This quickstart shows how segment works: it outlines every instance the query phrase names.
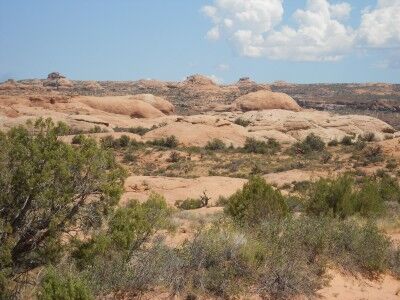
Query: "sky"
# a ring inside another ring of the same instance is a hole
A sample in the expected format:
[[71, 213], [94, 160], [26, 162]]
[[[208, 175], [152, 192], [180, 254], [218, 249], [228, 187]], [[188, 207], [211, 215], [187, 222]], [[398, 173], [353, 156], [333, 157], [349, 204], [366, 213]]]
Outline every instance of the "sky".
[[339, 1], [317, 0], [59, 0], [0, 0], [0, 82], [9, 79], [45, 78], [51, 71], [58, 71], [71, 79], [82, 80], [131, 80], [144, 79], [181, 80], [192, 74], [204, 74], [218, 82], [228, 84], [236, 81], [241, 77], [248, 77], [259, 82], [271, 82], [279, 80], [302, 83], [329, 82], [385, 82], [400, 83], [400, 0], [355, 0]]

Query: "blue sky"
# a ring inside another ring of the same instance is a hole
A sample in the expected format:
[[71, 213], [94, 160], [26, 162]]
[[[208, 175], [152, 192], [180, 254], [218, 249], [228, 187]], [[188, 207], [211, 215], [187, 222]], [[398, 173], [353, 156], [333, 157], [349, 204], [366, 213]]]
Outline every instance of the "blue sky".
[[[134, 80], [142, 78], [153, 78], [165, 80], [180, 80], [191, 74], [200, 73], [218, 78], [225, 83], [235, 82], [239, 77], [248, 76], [260, 82], [282, 81], [301, 82], [399, 82], [400, 75], [399, 56], [400, 37], [396, 30], [386, 41], [379, 41], [372, 45], [375, 37], [363, 37], [366, 42], [354, 42], [338, 49], [330, 44], [329, 50], [314, 49], [311, 56], [298, 53], [293, 43], [304, 36], [297, 35], [281, 49], [294, 49], [278, 57], [268, 52], [272, 42], [245, 41], [234, 43], [234, 32], [244, 30], [255, 35], [259, 33], [258, 24], [235, 23], [234, 29], [225, 31], [216, 38], [206, 38], [207, 32], [216, 26], [223, 30], [220, 23], [204, 13], [204, 6], [215, 7], [221, 16], [228, 18], [242, 9], [239, 4], [234, 13], [225, 6], [218, 6], [217, 0], [67, 0], [0, 0], [0, 82], [9, 78], [44, 78], [50, 71], [58, 71], [73, 79], [114, 80]], [[300, 8], [307, 13], [313, 9], [307, 6], [306, 0], [287, 0], [283, 2], [283, 14], [272, 30], [261, 29], [262, 36], [267, 36], [272, 32], [280, 34], [285, 25], [297, 30], [299, 21], [293, 14]], [[357, 30], [362, 22], [362, 10], [369, 6], [373, 17], [376, 9], [389, 9], [376, 6], [377, 1], [347, 1], [352, 9], [346, 20], [340, 23]], [[255, 2], [254, 6], [245, 8], [256, 12], [263, 9], [256, 0], [224, 0], [228, 5], [246, 1]], [[248, 55], [245, 50], [256, 45], [261, 52]], [[330, 38], [329, 34], [319, 37], [318, 44]], [[340, 58], [326, 61], [326, 57], [336, 56], [339, 51]], [[326, 1], [333, 5], [340, 1]], [[280, 0], [270, 0], [279, 4]], [[323, 2], [327, 0], [308, 0]]]

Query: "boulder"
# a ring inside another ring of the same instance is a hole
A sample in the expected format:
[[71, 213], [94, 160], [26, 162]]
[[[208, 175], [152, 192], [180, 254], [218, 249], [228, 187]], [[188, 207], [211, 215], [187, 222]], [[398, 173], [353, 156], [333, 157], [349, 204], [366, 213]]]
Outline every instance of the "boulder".
[[240, 97], [233, 102], [237, 109], [244, 111], [255, 111], [273, 109], [280, 109], [294, 111], [299, 111], [302, 109], [293, 98], [286, 94], [282, 93], [277, 93], [266, 90], [262, 90], [250, 93]]

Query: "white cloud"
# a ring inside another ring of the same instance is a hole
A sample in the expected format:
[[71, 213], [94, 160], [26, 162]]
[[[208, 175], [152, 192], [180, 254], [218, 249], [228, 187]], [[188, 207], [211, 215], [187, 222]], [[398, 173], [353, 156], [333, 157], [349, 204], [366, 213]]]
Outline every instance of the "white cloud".
[[214, 27], [207, 32], [206, 37], [207, 39], [212, 40], [218, 40], [220, 37], [220, 31], [218, 26]]
[[[326, 0], [308, 0], [306, 9], [296, 11], [293, 17], [298, 24], [296, 28], [281, 25], [283, 14], [283, 0], [214, 0], [214, 5], [204, 7], [203, 12], [209, 17], [216, 27], [212, 29], [218, 28], [218, 38], [225, 36], [235, 45], [241, 55], [252, 57], [266, 57], [272, 59], [283, 59], [305, 61], [330, 61], [339, 59], [352, 48], [355, 36], [354, 31], [340, 22], [349, 16], [352, 7], [347, 3], [341, 3], [332, 5]], [[209, 32], [207, 36], [217, 36]]]
[[227, 71], [231, 68], [230, 67], [228, 64], [222, 64], [224, 63], [217, 65], [216, 68], [218, 71]]
[[369, 6], [358, 12], [361, 16], [360, 25], [354, 29], [347, 25], [352, 9], [351, 5], [345, 0], [307, 0], [305, 8], [296, 10], [292, 17], [296, 25], [289, 26], [283, 22], [283, 0], [212, 0], [214, 4], [202, 7], [202, 11], [206, 17], [210, 19], [213, 25], [206, 37], [211, 40], [227, 39], [236, 49], [240, 55], [251, 57], [263, 57], [276, 60], [305, 61], [336, 61], [359, 48], [360, 52], [367, 54], [373, 48], [384, 57], [375, 66], [383, 68], [400, 68], [400, 0], [377, 0], [376, 6]]
[[358, 33], [359, 38], [362, 45], [377, 48], [400, 48], [400, 0], [379, 0], [375, 9], [368, 9], [362, 12], [362, 21]]

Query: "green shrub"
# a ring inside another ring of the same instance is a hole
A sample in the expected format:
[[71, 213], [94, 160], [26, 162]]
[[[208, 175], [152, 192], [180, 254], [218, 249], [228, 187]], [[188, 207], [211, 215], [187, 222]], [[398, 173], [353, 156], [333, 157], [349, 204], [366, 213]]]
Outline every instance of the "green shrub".
[[88, 286], [86, 282], [80, 278], [74, 276], [70, 274], [59, 274], [56, 269], [50, 268], [46, 272], [41, 281], [39, 291], [37, 296], [39, 300], [55, 300], [53, 299], [62, 300], [89, 300], [94, 299]]
[[321, 179], [314, 183], [309, 190], [306, 205], [306, 212], [315, 215], [330, 215], [344, 218], [355, 213], [356, 201], [353, 191], [354, 180], [348, 176], [343, 176], [336, 179]]
[[85, 139], [80, 146], [72, 146], [59, 140], [59, 136], [67, 131], [64, 124], [55, 125], [50, 119], [39, 119], [34, 124], [28, 123], [27, 128], [20, 126], [12, 129], [5, 134], [0, 134], [0, 208], [0, 274], [10, 279], [16, 278], [33, 270], [51, 263], [57, 264], [68, 249], [64, 237], [73, 232], [87, 232], [87, 223], [94, 231], [100, 224], [96, 220], [101, 220], [118, 201], [123, 191], [124, 171], [117, 163], [111, 152], [101, 149], [93, 139]]
[[72, 142], [71, 143], [75, 145], [79, 145], [82, 144], [85, 138], [85, 136], [81, 134], [77, 134], [79, 135], [75, 135], [72, 139]]
[[384, 201], [379, 192], [379, 186], [375, 181], [368, 179], [364, 180], [364, 181], [359, 188], [355, 187], [355, 180], [348, 175], [344, 175], [335, 179], [321, 179], [312, 185], [308, 193], [306, 204], [306, 212], [315, 215], [330, 215], [334, 217], [346, 218], [357, 213], [363, 216], [370, 217], [378, 216], [383, 212], [384, 206]]
[[310, 133], [302, 142], [298, 142], [293, 145], [292, 150], [294, 153], [301, 154], [309, 154], [315, 152], [320, 152], [324, 150], [325, 148], [325, 144], [321, 138], [313, 133]]
[[205, 148], [206, 150], [217, 151], [221, 151], [226, 149], [226, 145], [225, 144], [222, 140], [218, 139], [214, 139], [210, 141], [209, 140]]
[[253, 138], [247, 138], [245, 142], [245, 144], [243, 148], [243, 151], [247, 153], [266, 154], [273, 154], [280, 150], [280, 145], [277, 141], [273, 139], [269, 139], [267, 142], [261, 141], [259, 141]]
[[235, 124], [245, 127], [249, 126], [251, 123], [251, 121], [241, 118], [237, 118], [234, 122]]
[[400, 277], [400, 248], [398, 245], [397, 247], [393, 246], [391, 250], [391, 252], [389, 262], [389, 268], [392, 273], [395, 277], [399, 279]]
[[179, 200], [175, 202], [175, 206], [181, 209], [186, 210], [198, 209], [199, 208], [206, 207], [208, 204], [210, 199], [206, 194], [204, 191], [203, 193], [198, 199], [188, 198], [185, 200]]
[[284, 196], [270, 185], [269, 186], [262, 177], [257, 176], [251, 178], [248, 183], [246, 183], [242, 189], [230, 197], [225, 209], [225, 213], [232, 217], [238, 224], [243, 225], [255, 226], [271, 218], [284, 216], [288, 211]]
[[176, 148], [179, 144], [179, 142], [175, 136], [169, 136], [169, 137], [158, 139], [152, 140], [154, 141], [149, 141], [148, 144], [155, 146], [169, 148]]
[[159, 229], [168, 227], [168, 217], [170, 212], [164, 198], [156, 194], [152, 194], [146, 202], [142, 203], [133, 200], [129, 202], [127, 206], [118, 208], [111, 217], [108, 223], [108, 231], [94, 236], [89, 240], [84, 242], [78, 241], [75, 242], [75, 249], [72, 255], [81, 269], [93, 263], [98, 257], [104, 258], [115, 253], [129, 253], [141, 247], [154, 232]]

